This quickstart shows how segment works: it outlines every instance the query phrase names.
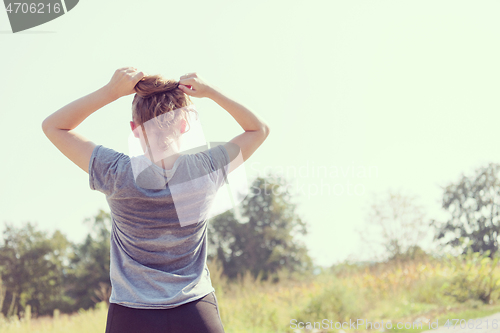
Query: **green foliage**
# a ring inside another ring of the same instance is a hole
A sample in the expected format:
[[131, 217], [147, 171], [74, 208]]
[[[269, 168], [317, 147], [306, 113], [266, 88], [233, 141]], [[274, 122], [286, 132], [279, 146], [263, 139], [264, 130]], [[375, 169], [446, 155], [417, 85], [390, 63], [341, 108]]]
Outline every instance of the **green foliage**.
[[[328, 318], [338, 320], [376, 316], [408, 316], [451, 304], [461, 304], [477, 308], [483, 304], [498, 301], [500, 294], [498, 257], [492, 254], [496, 249], [496, 220], [487, 214], [488, 209], [496, 210], [496, 179], [490, 173], [497, 169], [489, 169], [479, 175], [474, 182], [463, 181], [460, 186], [449, 187], [446, 207], [458, 211], [443, 231], [460, 231], [460, 237], [450, 242], [460, 247], [472, 242], [469, 252], [456, 258], [448, 257], [443, 266], [429, 261], [429, 256], [414, 243], [387, 243], [394, 245], [390, 262], [366, 265], [346, 264], [338, 265], [316, 277], [311, 275], [312, 263], [306, 248], [298, 237], [307, 234], [307, 225], [296, 213], [296, 206], [291, 202], [283, 180], [258, 178], [253, 182], [250, 195], [242, 203], [242, 220], [237, 219], [230, 211], [215, 217], [209, 224], [209, 262], [212, 281], [219, 297], [223, 319], [238, 333], [238, 327], [250, 327], [254, 332], [285, 331], [283, 323], [292, 318], [307, 320], [314, 318]], [[102, 317], [111, 290], [109, 278], [110, 214], [101, 210], [90, 222], [93, 229], [82, 244], [72, 244], [58, 230], [50, 236], [29, 223], [19, 229], [7, 224], [4, 234], [4, 242], [0, 249], [0, 320], [13, 320], [18, 316], [25, 319], [53, 313], [62, 318], [64, 313], [79, 311], [82, 317], [90, 318], [93, 306], [97, 303]], [[420, 215], [411, 213], [406, 220], [408, 225], [421, 220]], [[389, 215], [395, 221], [405, 214], [395, 210], [396, 214]], [[379, 311], [371, 313], [367, 306]], [[303, 276], [300, 282], [293, 275]], [[384, 222], [386, 215], [379, 214]]]
[[342, 322], [351, 319], [361, 318], [363, 311], [364, 297], [361, 290], [357, 289], [357, 290], [347, 285], [341, 280], [334, 278], [323, 287], [322, 286], [322, 291], [317, 295], [312, 298], [307, 306], [298, 317], [302, 321], [306, 322], [313, 318], [327, 318], [336, 321]]
[[443, 305], [447, 303], [446, 295], [443, 292], [442, 287], [446, 282], [448, 278], [441, 276], [433, 276], [425, 280], [421, 280], [416, 282], [413, 287], [411, 291], [410, 297], [413, 302], [418, 302], [422, 303]]
[[0, 291], [0, 313], [7, 317], [20, 316], [28, 309], [36, 316], [53, 314], [54, 308], [66, 313], [72, 312], [80, 308], [87, 309], [102, 300], [108, 301], [111, 288], [109, 278], [109, 235], [110, 215], [101, 210], [95, 217], [92, 227], [92, 231], [83, 244], [77, 245], [70, 242], [60, 231], [56, 231], [49, 237], [47, 233], [36, 230], [36, 226], [30, 223], [20, 228], [7, 224], [3, 236], [4, 243], [0, 248], [0, 272], [1, 276]]
[[448, 282], [444, 284], [443, 289], [444, 294], [452, 297], [459, 302], [465, 302], [469, 300], [479, 300], [485, 303], [490, 303], [493, 299], [497, 299], [500, 291], [500, 280], [495, 273], [499, 257], [492, 260], [489, 256], [489, 250], [482, 254], [473, 251], [470, 247], [467, 254], [457, 257], [448, 257], [450, 265], [454, 270], [454, 277]]
[[404, 261], [408, 262], [415, 261], [421, 261], [426, 260], [429, 256], [429, 254], [424, 251], [420, 246], [416, 245], [412, 245], [407, 248], [407, 250], [401, 253], [394, 253], [389, 259], [389, 260], [398, 261]]
[[67, 307], [72, 303], [64, 294], [63, 281], [65, 276], [64, 263], [67, 259], [71, 243], [58, 230], [49, 238], [46, 233], [36, 230], [34, 225], [29, 223], [19, 229], [7, 223], [4, 233], [4, 243], [0, 249], [0, 270], [5, 290], [5, 298], [1, 312], [8, 317], [14, 315], [19, 315], [29, 304], [34, 313], [41, 314], [51, 313], [54, 306]]
[[[460, 318], [465, 319], [482, 317], [499, 311], [499, 307], [485, 304], [481, 301], [470, 299], [463, 303], [457, 303], [453, 297], [446, 298], [446, 302], [439, 298], [433, 298], [432, 294], [439, 291], [441, 284], [454, 279], [457, 274], [449, 269], [455, 265], [448, 260], [431, 261], [424, 264], [420, 262], [405, 262], [403, 266], [392, 263], [374, 263], [358, 268], [353, 265], [337, 265], [335, 271], [325, 272], [302, 281], [282, 277], [278, 283], [254, 277], [249, 271], [235, 280], [226, 279], [220, 274], [221, 268], [217, 262], [209, 262], [216, 289], [224, 291], [217, 294], [222, 321], [226, 332], [249, 333], [292, 333], [291, 320], [298, 322], [318, 322], [324, 318], [334, 321], [348, 321], [348, 319], [369, 318], [378, 321], [390, 319], [394, 322], [409, 322], [417, 318], [438, 320], [441, 327], [448, 318]], [[19, 319], [15, 317], [7, 319], [0, 316], [0, 333], [47, 332], [103, 332], [106, 325], [107, 305], [103, 302], [87, 310], [81, 309], [72, 316], [54, 311], [54, 318], [33, 318], [29, 321], [28, 311]], [[458, 258], [465, 265], [476, 259], [476, 268], [479, 269], [481, 260], [487, 258], [486, 262], [495, 263], [483, 255]], [[396, 284], [394, 290], [385, 294], [376, 290], [386, 288], [385, 279], [390, 279], [389, 284]], [[425, 323], [422, 329], [394, 329], [395, 332], [403, 331], [418, 332], [425, 330]], [[467, 269], [459, 265], [460, 270]]]
[[73, 310], [82, 308], [87, 309], [91, 307], [96, 303], [103, 301], [108, 302], [111, 291], [111, 284], [109, 276], [110, 254], [110, 239], [111, 217], [109, 213], [100, 210], [93, 220], [87, 219], [86, 222], [91, 223], [92, 229], [83, 243], [78, 245], [73, 245], [74, 256], [72, 256], [68, 271], [68, 275], [67, 284], [69, 285], [68, 296], [76, 300]]
[[464, 255], [470, 245], [473, 252], [483, 253], [489, 250], [490, 258], [499, 250], [498, 235], [500, 235], [500, 224], [498, 218], [500, 210], [500, 164], [491, 163], [486, 166], [477, 169], [474, 176], [463, 176], [457, 183], [452, 183], [445, 187], [441, 206], [450, 213], [450, 218], [445, 222], [439, 223], [433, 219], [432, 223], [437, 231], [436, 239], [443, 240], [445, 245], [449, 245], [460, 250]]
[[295, 212], [296, 206], [292, 202], [282, 179], [272, 179], [256, 178], [252, 185], [250, 193], [242, 203], [242, 214], [244, 221], [238, 221], [230, 210], [214, 218], [209, 224], [209, 243], [212, 248], [209, 258], [216, 256], [223, 262], [224, 274], [231, 278], [235, 278], [249, 270], [255, 277], [261, 274], [264, 279], [283, 268], [293, 271], [309, 271], [312, 267], [312, 261], [308, 254], [305, 245], [295, 236], [307, 234], [306, 224]]

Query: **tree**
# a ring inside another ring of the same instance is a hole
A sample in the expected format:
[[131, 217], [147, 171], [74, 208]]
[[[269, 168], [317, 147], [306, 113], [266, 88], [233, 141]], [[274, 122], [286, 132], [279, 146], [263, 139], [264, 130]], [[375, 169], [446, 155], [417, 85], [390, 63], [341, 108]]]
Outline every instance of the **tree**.
[[489, 250], [492, 258], [498, 250], [498, 241], [500, 226], [499, 220], [500, 202], [500, 184], [499, 180], [500, 164], [490, 163], [475, 170], [475, 175], [467, 177], [463, 174], [458, 182], [442, 187], [443, 191], [442, 208], [450, 213], [449, 219], [444, 222], [431, 221], [437, 230], [436, 239], [441, 240], [444, 246], [449, 246], [458, 250], [465, 255], [469, 245], [473, 252], [483, 253]]
[[69, 286], [68, 294], [76, 300], [75, 306], [75, 310], [80, 308], [87, 309], [102, 301], [109, 302], [109, 298], [111, 293], [111, 284], [109, 275], [110, 257], [110, 238], [111, 218], [110, 214], [102, 210], [100, 210], [93, 220], [86, 219], [86, 222], [91, 224], [92, 230], [82, 244], [74, 245], [74, 255], [70, 264], [70, 274], [67, 282]]
[[222, 262], [225, 275], [232, 278], [249, 270], [255, 277], [262, 273], [262, 278], [266, 279], [269, 275], [284, 268], [290, 271], [306, 271], [311, 269], [312, 261], [307, 252], [305, 245], [297, 239], [297, 235], [307, 235], [307, 224], [295, 213], [296, 205], [290, 202], [290, 196], [286, 191], [286, 185], [282, 179], [278, 178], [272, 181], [260, 177], [254, 180], [249, 194], [242, 203], [242, 216], [245, 221], [237, 221], [232, 211], [228, 211], [212, 219], [209, 223], [209, 245], [212, 249], [209, 258], [217, 257]]
[[399, 259], [411, 259], [422, 255], [421, 242], [428, 231], [429, 224], [426, 220], [425, 208], [417, 203], [417, 197], [407, 194], [403, 194], [401, 190], [389, 190], [385, 195], [373, 195], [371, 200], [366, 218], [366, 224], [362, 230], [358, 231], [364, 244], [371, 246], [377, 245], [383, 248], [385, 252], [383, 256], [390, 260]]
[[4, 234], [4, 243], [0, 250], [0, 271], [5, 289], [5, 297], [1, 311], [5, 316], [18, 315], [29, 304], [33, 310], [34, 314], [42, 315], [51, 313], [54, 306], [63, 307], [71, 305], [71, 300], [64, 295], [63, 281], [65, 273], [64, 268], [64, 263], [67, 259], [71, 243], [58, 231], [54, 232], [52, 237], [48, 238], [45, 232], [37, 231], [34, 225], [28, 223], [20, 229], [6, 223]]
[[29, 223], [19, 229], [7, 224], [4, 231], [3, 244], [0, 248], [0, 310], [5, 316], [19, 315], [30, 305], [34, 315], [42, 315], [51, 314], [55, 308], [65, 312], [71, 312], [81, 308], [88, 309], [98, 302], [103, 301], [109, 302], [111, 287], [109, 276], [110, 230], [111, 221], [110, 214], [100, 210], [93, 220], [87, 219], [93, 229], [82, 244], [74, 245], [57, 229], [49, 238], [45, 232], [38, 231], [34, 225]]

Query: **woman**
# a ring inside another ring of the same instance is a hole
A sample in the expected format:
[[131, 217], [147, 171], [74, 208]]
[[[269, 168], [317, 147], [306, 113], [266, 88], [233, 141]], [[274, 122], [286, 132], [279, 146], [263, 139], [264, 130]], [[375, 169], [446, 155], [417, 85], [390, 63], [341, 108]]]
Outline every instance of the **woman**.
[[[112, 287], [106, 329], [106, 333], [147, 332], [224, 332], [215, 295], [206, 263], [207, 245], [206, 234], [208, 213], [216, 192], [225, 180], [226, 175], [239, 166], [233, 161], [248, 159], [269, 135], [269, 127], [250, 110], [228, 97], [195, 73], [186, 74], [178, 81], [165, 79], [159, 75], [148, 76], [133, 67], [117, 69], [108, 84], [58, 110], [43, 121], [42, 127], [45, 134], [60, 151], [89, 175], [90, 187], [105, 194], [110, 207], [112, 218], [110, 276]], [[135, 137], [140, 139], [144, 155], [132, 157], [93, 143], [73, 130], [91, 114], [105, 105], [119, 98], [134, 93], [131, 127]], [[228, 112], [245, 131], [225, 144], [191, 154], [181, 154], [180, 139], [190, 129], [189, 115], [194, 109], [189, 96], [211, 99]]]

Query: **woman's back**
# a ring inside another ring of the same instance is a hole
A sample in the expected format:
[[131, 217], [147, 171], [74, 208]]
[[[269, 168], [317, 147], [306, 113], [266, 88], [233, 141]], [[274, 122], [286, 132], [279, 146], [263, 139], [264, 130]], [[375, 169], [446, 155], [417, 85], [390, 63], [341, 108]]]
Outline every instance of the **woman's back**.
[[220, 145], [203, 152], [179, 156], [171, 170], [165, 170], [152, 163], [143, 156], [131, 157], [102, 146], [96, 146], [90, 161], [89, 172], [91, 188], [105, 193], [111, 210], [112, 219], [110, 275], [113, 289], [110, 302], [137, 308], [171, 308], [194, 300], [213, 291], [206, 263], [207, 249], [207, 219], [218, 189], [222, 186], [229, 163], [229, 157], [224, 146]]

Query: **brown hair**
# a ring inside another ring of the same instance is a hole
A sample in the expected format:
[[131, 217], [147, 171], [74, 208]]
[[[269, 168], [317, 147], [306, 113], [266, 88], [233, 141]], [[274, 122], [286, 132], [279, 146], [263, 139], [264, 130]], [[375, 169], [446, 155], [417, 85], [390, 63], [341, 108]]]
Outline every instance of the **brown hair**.
[[[132, 117], [137, 126], [141, 126], [153, 118], [159, 128], [169, 127], [173, 125], [177, 127], [179, 123], [183, 118], [189, 124], [189, 116], [188, 112], [193, 111], [197, 114], [195, 110], [186, 107], [193, 104], [189, 96], [178, 88], [179, 81], [171, 79], [166, 79], [160, 74], [146, 76], [136, 84], [135, 89], [137, 93], [134, 97], [132, 104]], [[169, 112], [173, 112], [165, 117], [158, 117]], [[165, 137], [164, 142], [166, 146], [169, 140]]]

